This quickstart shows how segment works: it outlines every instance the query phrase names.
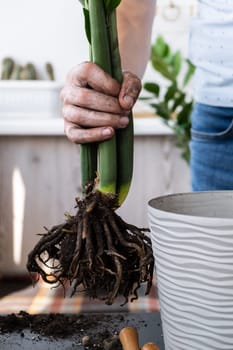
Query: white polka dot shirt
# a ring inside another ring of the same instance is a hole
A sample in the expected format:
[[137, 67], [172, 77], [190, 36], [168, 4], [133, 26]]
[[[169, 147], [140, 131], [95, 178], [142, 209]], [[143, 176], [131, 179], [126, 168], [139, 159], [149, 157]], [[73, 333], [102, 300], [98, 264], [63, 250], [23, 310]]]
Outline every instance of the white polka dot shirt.
[[190, 59], [196, 67], [194, 83], [194, 96], [196, 101], [214, 106], [233, 107], [233, 0], [199, 0], [199, 6], [198, 15], [192, 21], [190, 33], [190, 40], [189, 53]]

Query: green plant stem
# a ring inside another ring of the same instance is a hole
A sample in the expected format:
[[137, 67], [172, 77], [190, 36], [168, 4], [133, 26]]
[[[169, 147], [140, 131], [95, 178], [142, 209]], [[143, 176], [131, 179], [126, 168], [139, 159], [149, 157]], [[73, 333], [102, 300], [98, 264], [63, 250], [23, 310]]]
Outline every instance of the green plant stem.
[[[94, 181], [97, 175], [97, 144], [95, 143], [90, 143], [88, 144], [84, 144], [80, 145], [80, 153], [81, 175], [81, 183], [83, 195], [85, 196], [86, 192], [86, 185]], [[90, 32], [90, 25], [89, 21], [85, 20], [85, 25], [89, 27], [87, 29], [86, 27], [86, 32]], [[86, 0], [84, 1], [86, 2], [82, 1], [82, 4], [87, 11], [88, 7], [88, 1]], [[89, 44], [89, 52], [90, 60], [92, 60], [92, 52], [90, 42]]]
[[92, 144], [86, 144], [80, 145], [80, 154], [81, 174], [81, 183], [83, 195], [87, 194], [86, 193], [86, 188], [87, 184], [93, 182], [97, 175], [97, 147], [95, 143], [90, 143]]
[[[92, 57], [93, 62], [100, 66], [107, 73], [111, 74], [111, 61], [107, 30], [106, 25], [107, 25], [106, 20], [104, 2], [103, 0], [88, 0], [89, 9], [90, 29], [91, 35]], [[99, 181], [98, 188], [101, 192], [115, 194], [116, 192], [116, 171], [117, 167], [116, 156], [116, 140], [115, 136], [109, 140], [99, 143], [98, 148], [98, 173]]]
[[[127, 128], [121, 129], [116, 130], [117, 146], [117, 186], [118, 202], [120, 206], [125, 199], [128, 193], [130, 186], [132, 178], [133, 168], [133, 117], [131, 112], [129, 115], [129, 123]], [[108, 19], [108, 27], [110, 47], [112, 67], [112, 75], [117, 81], [121, 83], [123, 78], [119, 48], [117, 30], [116, 11], [114, 10], [109, 14]]]

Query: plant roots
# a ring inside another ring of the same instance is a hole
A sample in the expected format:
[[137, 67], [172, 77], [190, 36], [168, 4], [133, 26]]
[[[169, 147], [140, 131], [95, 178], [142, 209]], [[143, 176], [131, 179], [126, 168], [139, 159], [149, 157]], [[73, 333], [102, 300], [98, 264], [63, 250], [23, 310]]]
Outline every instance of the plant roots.
[[72, 288], [72, 296], [76, 293], [78, 287], [82, 286], [91, 297], [105, 300], [106, 304], [112, 305], [118, 295], [125, 298], [124, 304], [138, 298], [137, 290], [142, 283], [147, 283], [146, 294], [148, 294], [152, 283], [154, 261], [150, 239], [146, 233], [149, 229], [138, 228], [123, 221], [116, 213], [116, 198], [91, 190], [83, 200], [76, 199], [78, 211], [74, 217], [66, 213], [66, 221], [59, 225], [54, 226], [45, 233], [28, 256], [27, 268], [30, 273], [38, 273], [46, 283], [65, 286], [68, 280]]

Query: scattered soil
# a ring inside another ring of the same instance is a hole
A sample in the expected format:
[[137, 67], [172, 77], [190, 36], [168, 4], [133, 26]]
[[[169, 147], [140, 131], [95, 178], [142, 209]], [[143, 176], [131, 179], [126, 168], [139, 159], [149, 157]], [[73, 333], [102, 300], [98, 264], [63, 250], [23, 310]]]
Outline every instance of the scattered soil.
[[0, 334], [16, 332], [23, 338], [25, 330], [29, 330], [33, 333], [45, 337], [52, 337], [58, 339], [63, 339], [74, 335], [78, 336], [79, 343], [90, 350], [95, 349], [104, 349], [109, 350], [114, 348], [115, 350], [122, 349], [117, 334], [117, 332], [114, 326], [103, 330], [100, 324], [104, 322], [106, 327], [106, 322], [112, 321], [112, 317], [93, 314], [88, 315], [48, 314], [43, 314], [31, 315], [21, 310], [18, 314], [11, 314], [4, 316], [0, 316]]
[[[11, 314], [3, 316], [0, 316], [0, 335], [12, 333], [16, 333], [19, 339], [22, 339], [28, 337], [28, 331], [32, 335], [31, 339], [35, 342], [39, 342], [46, 338], [52, 338], [61, 341], [67, 338], [75, 340], [74, 344], [76, 349], [82, 349], [95, 350], [99, 349], [106, 350], [122, 350], [122, 348], [118, 336], [120, 330], [124, 327], [128, 325], [127, 317], [124, 313], [102, 314], [80, 314], [76, 315], [72, 314], [40, 314], [32, 315], [20, 310], [19, 314]], [[137, 328], [148, 327], [145, 321], [140, 320], [139, 322], [134, 322]], [[0, 349], [2, 344], [0, 340]]]

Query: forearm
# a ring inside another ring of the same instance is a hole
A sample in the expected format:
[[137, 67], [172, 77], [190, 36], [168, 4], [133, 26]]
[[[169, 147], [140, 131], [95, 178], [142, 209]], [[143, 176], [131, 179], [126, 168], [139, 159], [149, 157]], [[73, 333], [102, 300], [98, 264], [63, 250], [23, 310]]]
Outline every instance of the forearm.
[[142, 78], [144, 72], [150, 55], [151, 38], [152, 26], [155, 14], [155, 8], [156, 0], [122, 0], [117, 12], [117, 16], [119, 37], [119, 43], [123, 70], [128, 70]]

